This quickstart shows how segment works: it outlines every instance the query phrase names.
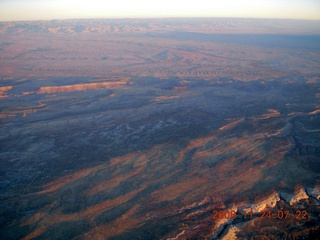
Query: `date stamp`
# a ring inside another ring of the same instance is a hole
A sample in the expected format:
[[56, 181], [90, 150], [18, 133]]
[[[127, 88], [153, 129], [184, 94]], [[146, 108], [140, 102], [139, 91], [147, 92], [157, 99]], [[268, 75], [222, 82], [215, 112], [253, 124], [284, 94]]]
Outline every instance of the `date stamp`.
[[232, 210], [215, 210], [214, 209], [212, 218], [215, 220], [224, 219], [238, 219], [249, 220], [253, 218], [254, 217], [258, 217], [261, 219], [290, 219], [288, 218], [299, 220], [307, 220], [308, 218], [308, 212], [305, 210], [296, 210], [294, 211], [284, 210], [270, 211], [272, 210], [266, 211], [262, 211], [258, 213], [253, 213], [252, 209], [248, 210], [249, 209], [245, 210], [241, 211], [243, 212]]

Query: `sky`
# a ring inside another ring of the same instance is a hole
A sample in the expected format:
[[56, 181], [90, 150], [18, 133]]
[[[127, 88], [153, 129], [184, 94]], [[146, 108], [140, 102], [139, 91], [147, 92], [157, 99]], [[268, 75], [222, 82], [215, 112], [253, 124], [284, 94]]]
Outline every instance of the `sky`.
[[59, 19], [88, 18], [125, 18], [180, 17], [225, 17], [248, 18], [308, 19], [309, 20], [320, 20], [320, 0], [158, 0], [63, 0], [0, 0], [0, 21], [46, 20]]

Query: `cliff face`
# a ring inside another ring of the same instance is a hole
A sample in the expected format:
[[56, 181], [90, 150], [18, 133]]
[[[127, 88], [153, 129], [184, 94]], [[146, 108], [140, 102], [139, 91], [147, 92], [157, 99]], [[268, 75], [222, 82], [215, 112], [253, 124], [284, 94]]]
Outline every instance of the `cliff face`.
[[280, 197], [284, 199], [288, 204], [292, 205], [302, 200], [306, 199], [310, 198], [309, 197], [306, 193], [305, 189], [301, 188], [295, 193], [297, 194], [280, 193]]
[[119, 88], [124, 85], [128, 83], [127, 80], [121, 80], [123, 81], [105, 82], [89, 83], [60, 86], [49, 86], [41, 87], [37, 92], [38, 94], [55, 93], [67, 92], [84, 91], [102, 89], [104, 88], [111, 89]]
[[[239, 208], [237, 213], [241, 214], [246, 210], [246, 218], [237, 218], [236, 220], [230, 221], [216, 222], [214, 229], [221, 230], [216, 232], [210, 239], [242, 239], [243, 236], [254, 235], [268, 235], [273, 231], [273, 237], [277, 236], [281, 237], [281, 231], [286, 231], [287, 224], [294, 226], [303, 220], [302, 224], [308, 221], [317, 221], [318, 216], [314, 215], [310, 210], [316, 207], [318, 212], [320, 213], [319, 188], [319, 184], [313, 188], [305, 188], [298, 185], [294, 193], [280, 192], [275, 192], [271, 194], [263, 199], [251, 204], [247, 204]], [[303, 229], [301, 225], [299, 228], [291, 232], [286, 232], [287, 236], [295, 237], [300, 236], [312, 236], [313, 232], [320, 230], [320, 226]], [[252, 215], [249, 214], [252, 210]], [[262, 229], [257, 229], [262, 226]]]
[[318, 200], [319, 202], [320, 200], [320, 186], [317, 186], [313, 188], [309, 187], [306, 188], [306, 191], [308, 195]]
[[270, 195], [265, 197], [265, 199], [263, 199], [257, 202], [258, 203], [254, 203], [251, 205], [247, 205], [247, 207], [250, 207], [250, 211], [251, 209], [253, 213], [259, 213], [265, 209], [268, 208], [274, 208], [276, 205], [279, 200], [280, 202], [280, 198], [278, 193], [276, 192]]

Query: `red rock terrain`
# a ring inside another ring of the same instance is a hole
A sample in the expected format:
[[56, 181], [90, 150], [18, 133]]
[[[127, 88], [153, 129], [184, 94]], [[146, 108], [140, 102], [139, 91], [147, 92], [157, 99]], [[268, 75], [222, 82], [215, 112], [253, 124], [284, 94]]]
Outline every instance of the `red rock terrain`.
[[320, 154], [319, 121], [320, 106], [319, 37], [319, 23], [298, 21], [217, 19], [172, 19], [144, 20], [132, 19], [128, 20], [84, 20], [2, 23], [0, 27], [0, 119], [0, 239], [316, 239], [320, 230], [320, 178], [319, 158]]
[[60, 86], [49, 86], [41, 87], [37, 92], [37, 94], [56, 93], [68, 92], [83, 91], [93, 90], [106, 88], [110, 89], [114, 89], [122, 86], [128, 83], [127, 82], [126, 80], [122, 80], [124, 81], [105, 82], [91, 83], [83, 84], [79, 84]]

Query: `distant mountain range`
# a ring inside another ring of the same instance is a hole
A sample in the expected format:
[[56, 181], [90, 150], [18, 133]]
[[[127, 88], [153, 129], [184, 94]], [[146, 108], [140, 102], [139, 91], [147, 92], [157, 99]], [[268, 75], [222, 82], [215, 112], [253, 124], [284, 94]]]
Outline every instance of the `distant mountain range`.
[[120, 32], [127, 33], [131, 32], [168, 31], [174, 31], [178, 30], [193, 31], [207, 33], [243, 33], [284, 34], [320, 34], [320, 21], [292, 20], [260, 19], [236, 19], [214, 18], [168, 18], [166, 19], [84, 19], [64, 20], [13, 22], [4, 22], [0, 23], [0, 33], [20, 33], [24, 32], [33, 33], [101, 33]]

